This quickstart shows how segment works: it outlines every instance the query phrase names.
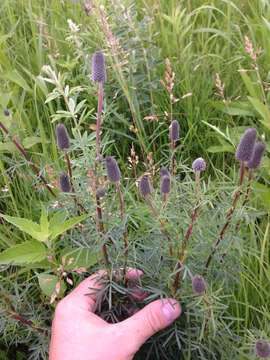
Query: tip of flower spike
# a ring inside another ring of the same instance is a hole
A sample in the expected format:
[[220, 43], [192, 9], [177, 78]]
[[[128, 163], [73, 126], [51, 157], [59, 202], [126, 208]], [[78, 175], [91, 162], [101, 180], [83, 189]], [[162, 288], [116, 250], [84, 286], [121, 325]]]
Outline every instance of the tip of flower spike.
[[68, 132], [64, 124], [58, 124], [56, 127], [56, 135], [57, 145], [61, 150], [65, 150], [69, 148], [70, 146], [70, 141], [69, 137]]
[[59, 178], [60, 184], [60, 190], [63, 192], [70, 192], [71, 190], [71, 186], [68, 174], [65, 172], [61, 172], [60, 175], [60, 180]]
[[105, 59], [103, 54], [101, 51], [97, 51], [93, 54], [92, 63], [92, 78], [94, 82], [106, 82], [107, 78], [105, 64]]
[[255, 144], [253, 156], [252, 156], [251, 160], [246, 163], [246, 167], [249, 168], [254, 169], [259, 167], [263, 156], [266, 149], [266, 146], [264, 142], [259, 142]]
[[244, 133], [241, 138], [238, 146], [236, 152], [236, 160], [243, 161], [249, 161], [253, 157], [254, 149], [258, 133], [256, 129], [254, 128], [248, 128]]
[[98, 189], [96, 193], [96, 195], [100, 198], [104, 197], [106, 193], [105, 189], [103, 188], [99, 189]]
[[149, 180], [146, 175], [141, 178], [140, 185], [140, 192], [142, 196], [146, 196], [150, 194], [151, 194], [151, 188]]
[[166, 175], [165, 174], [162, 178], [160, 189], [162, 193], [166, 194], [170, 192], [171, 186], [171, 184], [170, 177]]
[[164, 166], [163, 165], [160, 169], [160, 171], [161, 177], [165, 176], [169, 176], [170, 178], [170, 173], [168, 169]]
[[170, 126], [170, 138], [171, 140], [176, 141], [179, 137], [179, 125], [177, 120], [173, 120]]
[[206, 163], [204, 159], [202, 158], [197, 158], [192, 164], [192, 169], [196, 171], [204, 171], [206, 168]]
[[192, 287], [193, 291], [201, 295], [205, 292], [206, 288], [206, 284], [204, 279], [203, 277], [199, 275], [195, 275], [192, 280]]
[[266, 358], [270, 357], [270, 346], [268, 342], [262, 339], [258, 340], [257, 340], [255, 344], [255, 351], [257, 356], [261, 358]]
[[8, 109], [4, 109], [3, 114], [4, 112], [4, 115], [8, 117], [10, 114], [9, 110]]
[[112, 182], [116, 182], [120, 181], [121, 177], [121, 173], [117, 163], [115, 159], [112, 157], [110, 156], [106, 158], [106, 166], [108, 179]]

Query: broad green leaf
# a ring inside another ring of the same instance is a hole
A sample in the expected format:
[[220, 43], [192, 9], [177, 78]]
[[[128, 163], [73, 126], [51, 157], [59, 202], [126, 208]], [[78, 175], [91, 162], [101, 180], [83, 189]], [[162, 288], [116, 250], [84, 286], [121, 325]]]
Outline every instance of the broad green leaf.
[[65, 221], [59, 225], [54, 227], [55, 228], [51, 228], [51, 225], [50, 228], [51, 234], [51, 238], [49, 239], [53, 240], [54, 239], [59, 235], [73, 227], [77, 224], [85, 219], [90, 215], [86, 214], [81, 216], [68, 220]]
[[258, 88], [257, 85], [255, 86], [247, 74], [247, 73], [244, 72], [240, 72], [240, 74], [244, 82], [249, 93], [253, 98], [257, 98], [261, 96], [260, 93], [257, 88]]
[[49, 237], [49, 223], [47, 217], [46, 209], [43, 203], [42, 205], [42, 210], [41, 214], [40, 223], [41, 232], [43, 232], [43, 233], [48, 235]]
[[32, 90], [24, 79], [19, 73], [17, 70], [14, 70], [12, 71], [0, 74], [0, 78], [11, 81], [15, 83], [24, 89], [29, 92], [32, 92]]
[[249, 101], [250, 101], [256, 110], [262, 117], [265, 121], [269, 121], [270, 123], [270, 119], [269, 116], [270, 112], [269, 111], [267, 112], [266, 106], [256, 98], [250, 97], [248, 96]]
[[22, 218], [7, 216], [9, 215], [0, 214], [5, 220], [11, 223], [23, 231], [30, 235], [37, 240], [43, 242], [47, 240], [47, 235], [42, 233], [41, 230], [40, 225], [37, 224], [30, 220]]
[[264, 209], [268, 211], [270, 210], [270, 189], [266, 186], [260, 183], [256, 183], [255, 185], [254, 183], [254, 195], [260, 199], [260, 206], [263, 205]]
[[31, 136], [32, 137], [27, 137], [23, 140], [23, 144], [24, 148], [28, 149], [29, 148], [30, 148], [35, 145], [42, 142], [41, 137]]
[[245, 102], [234, 102], [227, 104], [221, 103], [223, 102], [213, 102], [215, 101], [211, 102], [212, 105], [219, 110], [227, 114], [234, 116], [254, 116], [255, 114], [255, 112], [249, 103]]
[[[37, 274], [38, 279], [40, 287], [44, 294], [50, 297], [52, 296], [56, 289], [56, 285], [58, 281], [58, 277], [57, 276], [45, 273], [40, 273], [42, 274]], [[61, 279], [60, 296], [63, 295], [66, 289], [66, 285], [64, 281], [62, 280]]]
[[65, 248], [61, 253], [60, 258], [60, 262], [62, 262], [62, 257], [66, 255], [66, 261], [65, 263], [67, 264], [69, 259], [73, 258], [74, 259], [72, 263], [64, 268], [69, 270], [75, 267], [85, 267], [87, 268], [97, 263], [97, 254], [92, 252], [89, 248], [79, 248], [75, 249], [69, 248]]
[[12, 92], [2, 92], [0, 98], [0, 103], [3, 109], [6, 108], [9, 102], [12, 95]]
[[51, 218], [49, 222], [49, 228], [52, 229], [57, 226], [61, 224], [61, 222], [65, 221], [67, 216], [67, 214], [61, 211], [59, 211], [55, 213]]
[[0, 142], [0, 153], [1, 151], [4, 152], [10, 152], [12, 153], [17, 152], [19, 151], [15, 144], [13, 142], [9, 141], [4, 143]]
[[38, 262], [44, 260], [46, 256], [46, 250], [45, 246], [41, 243], [33, 240], [26, 242], [22, 244], [17, 245], [8, 249], [4, 251], [0, 254], [0, 264], [9, 264], [11, 263], [17, 265], [23, 265]]
[[207, 151], [212, 153], [227, 152], [235, 153], [235, 150], [233, 146], [228, 144], [227, 145], [225, 144], [221, 144], [223, 145], [213, 146], [209, 147], [207, 150]]

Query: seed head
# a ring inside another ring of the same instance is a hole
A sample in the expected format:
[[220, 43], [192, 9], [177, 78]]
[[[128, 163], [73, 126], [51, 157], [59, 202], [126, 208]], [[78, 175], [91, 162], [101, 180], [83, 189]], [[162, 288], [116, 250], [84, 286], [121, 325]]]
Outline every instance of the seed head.
[[170, 126], [170, 138], [171, 140], [176, 141], [179, 137], [179, 125], [177, 120], [173, 120]]
[[246, 167], [249, 168], [254, 169], [259, 167], [262, 158], [266, 149], [266, 146], [264, 142], [259, 142], [255, 144], [253, 156], [250, 161], [249, 160], [246, 164]]
[[100, 188], [102, 189], [98, 189], [96, 193], [96, 195], [100, 198], [102, 198], [104, 196], [106, 192], [104, 188]]
[[142, 196], [146, 196], [150, 194], [151, 192], [151, 188], [150, 183], [147, 177], [148, 176], [144, 176], [141, 178], [140, 185], [140, 192]]
[[110, 156], [106, 158], [106, 163], [107, 175], [110, 181], [114, 183], [120, 181], [121, 177], [121, 173], [117, 163], [115, 159], [112, 157]]
[[261, 340], [257, 340], [255, 344], [255, 351], [258, 357], [263, 358], [268, 358], [270, 355], [270, 346], [268, 342], [264, 340], [260, 339]]
[[256, 141], [256, 140], [258, 133], [256, 129], [254, 128], [248, 128], [244, 133], [241, 138], [238, 146], [236, 152], [236, 159], [240, 161], [248, 161], [252, 158]]
[[195, 275], [193, 278], [192, 283], [192, 287], [193, 291], [201, 295], [205, 292], [206, 288], [206, 285], [205, 281], [203, 277], [199, 275]]
[[197, 158], [192, 164], [192, 169], [196, 171], [204, 171], [206, 167], [206, 163], [204, 159], [202, 158]]
[[160, 169], [160, 171], [161, 177], [166, 176], [170, 176], [170, 173], [168, 169], [164, 166], [163, 165]]
[[68, 149], [70, 146], [70, 141], [68, 133], [66, 128], [64, 124], [58, 124], [56, 127], [56, 134], [57, 146], [62, 150]]
[[4, 109], [3, 114], [4, 112], [4, 115], [8, 117], [10, 114], [9, 110], [8, 109]]
[[61, 172], [60, 175], [60, 190], [63, 192], [70, 192], [71, 190], [71, 185], [70, 183], [68, 174], [65, 172]]
[[94, 82], [106, 82], [107, 78], [106, 73], [105, 63], [105, 59], [103, 54], [101, 51], [97, 51], [93, 54], [92, 63], [92, 78]]
[[170, 177], [166, 175], [164, 177], [163, 175], [161, 182], [160, 191], [165, 194], [169, 193], [171, 188], [171, 184]]

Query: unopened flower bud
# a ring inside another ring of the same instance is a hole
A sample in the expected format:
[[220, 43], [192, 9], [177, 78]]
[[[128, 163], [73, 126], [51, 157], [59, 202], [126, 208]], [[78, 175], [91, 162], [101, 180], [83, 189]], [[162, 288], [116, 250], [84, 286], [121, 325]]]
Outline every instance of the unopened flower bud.
[[192, 164], [192, 169], [196, 171], [204, 171], [206, 167], [206, 163], [204, 159], [202, 158], [197, 158]]
[[266, 358], [270, 357], [270, 346], [268, 342], [264, 340], [260, 339], [261, 340], [257, 340], [255, 344], [255, 351], [257, 356], [261, 358]]
[[204, 279], [203, 277], [199, 275], [195, 275], [193, 278], [192, 283], [192, 287], [193, 291], [201, 295], [205, 292], [206, 288], [206, 284]]
[[104, 197], [106, 192], [104, 188], [100, 188], [102, 189], [98, 189], [96, 193], [96, 195], [100, 198]]
[[9, 110], [8, 109], [4, 109], [3, 114], [4, 112], [4, 115], [8, 117], [10, 114]]
[[144, 176], [141, 178], [140, 185], [140, 192], [142, 196], [146, 196], [150, 194], [151, 192], [151, 188], [150, 183], [147, 177], [148, 176]]
[[179, 125], [177, 120], [173, 120], [171, 123], [170, 128], [170, 138], [171, 140], [176, 141], [179, 137]]
[[68, 132], [64, 124], [58, 124], [56, 127], [56, 135], [57, 145], [61, 150], [65, 150], [69, 148], [70, 146], [70, 141], [69, 137]]
[[61, 172], [60, 175], [60, 190], [63, 192], [70, 192], [71, 190], [71, 186], [68, 174], [65, 172]]
[[253, 156], [254, 149], [258, 133], [256, 129], [254, 128], [248, 128], [244, 133], [241, 138], [238, 146], [236, 152], [236, 159], [240, 161], [250, 161]]
[[259, 142], [255, 144], [253, 156], [250, 161], [249, 160], [246, 164], [246, 167], [249, 168], [254, 169], [259, 167], [262, 158], [266, 149], [266, 146], [264, 142]]
[[116, 182], [120, 181], [121, 178], [121, 174], [120, 170], [116, 161], [113, 157], [110, 156], [106, 158], [106, 163], [107, 173], [108, 179], [112, 182]]
[[170, 177], [166, 175], [162, 177], [160, 189], [162, 193], [166, 194], [170, 192], [171, 186], [171, 184]]
[[107, 78], [106, 73], [105, 63], [105, 59], [103, 54], [101, 51], [97, 51], [93, 54], [92, 63], [92, 78], [94, 82], [106, 82]]
[[163, 165], [160, 169], [160, 171], [161, 177], [166, 176], [170, 176], [170, 173], [168, 169], [164, 166]]

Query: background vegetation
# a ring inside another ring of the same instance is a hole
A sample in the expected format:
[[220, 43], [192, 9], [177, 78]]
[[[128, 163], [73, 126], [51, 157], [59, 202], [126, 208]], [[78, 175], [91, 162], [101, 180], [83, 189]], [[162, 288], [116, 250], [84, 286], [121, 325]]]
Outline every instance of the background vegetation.
[[[91, 81], [91, 64], [93, 52], [100, 50], [105, 54], [108, 80], [104, 85], [104, 110], [102, 120], [102, 142], [104, 155], [114, 155], [117, 159], [125, 184], [124, 198], [128, 205], [130, 219], [129, 238], [133, 237], [141, 252], [134, 266], [147, 264], [149, 253], [158, 236], [155, 223], [150, 230], [149, 225], [153, 219], [134, 182], [145, 172], [151, 175], [154, 187], [158, 189], [160, 165], [170, 165], [170, 141], [168, 135], [168, 125], [173, 118], [179, 121], [180, 137], [176, 149], [176, 178], [183, 183], [183, 192], [189, 195], [189, 201], [176, 206], [172, 198], [168, 215], [172, 232], [177, 221], [176, 210], [186, 215], [186, 222], [174, 230], [184, 235], [190, 213], [194, 207], [192, 200], [194, 181], [190, 168], [194, 158], [203, 157], [207, 163], [203, 193], [205, 202], [193, 241], [197, 245], [200, 237], [207, 239], [204, 250], [214, 244], [215, 238], [209, 235], [220, 223], [231, 205], [236, 188], [239, 164], [235, 162], [235, 150], [241, 135], [248, 127], [257, 127], [259, 138], [267, 143], [267, 152], [253, 182], [248, 211], [244, 215], [244, 224], [241, 229], [237, 251], [241, 253], [241, 262], [237, 263], [237, 255], [233, 254], [224, 268], [227, 277], [232, 273], [224, 291], [218, 280], [225, 273], [213, 271], [209, 276], [213, 284], [216, 280], [219, 288], [212, 287], [210, 292], [220, 318], [212, 324], [210, 352], [193, 353], [191, 348], [180, 355], [178, 359], [250, 359], [254, 356], [253, 343], [258, 338], [270, 338], [270, 309], [269, 220], [270, 198], [269, 179], [270, 167], [269, 150], [270, 116], [268, 106], [269, 101], [270, 47], [270, 5], [269, 1], [208, 0], [172, 1], [140, 0], [133, 1], [55, 0], [3, 0], [0, 6], [0, 120], [8, 129], [10, 136], [2, 132], [0, 146], [0, 213], [39, 222], [42, 202], [49, 210], [62, 208], [71, 216], [77, 216], [76, 207], [71, 204], [71, 197], [59, 194], [59, 207], [10, 139], [16, 137], [57, 193], [59, 173], [65, 165], [65, 158], [56, 147], [55, 127], [58, 122], [65, 123], [72, 139], [71, 157], [75, 183], [80, 201], [94, 214], [95, 209], [88, 200], [90, 175], [87, 171], [93, 165], [97, 106], [97, 86]], [[47, 359], [48, 336], [34, 328], [49, 329], [55, 304], [50, 305], [51, 290], [40, 288], [38, 263], [35, 267], [1, 265], [1, 309], [19, 314], [33, 323], [31, 327], [1, 312], [0, 358], [7, 359]], [[72, 274], [74, 285], [104, 264], [93, 255], [100, 245], [88, 246], [75, 228], [59, 239], [56, 247], [59, 264], [65, 248], [78, 250], [81, 257], [83, 247], [91, 249], [80, 263], [88, 271], [85, 275]], [[1, 218], [0, 227], [0, 250], [5, 250], [32, 238]], [[169, 341], [169, 332], [166, 339], [163, 334], [139, 353], [138, 358], [167, 359], [161, 345]], [[160, 295], [157, 288], [167, 293], [166, 280], [159, 281], [146, 265], [144, 270], [154, 282], [145, 285], [150, 295], [148, 301]], [[115, 196], [111, 186], [106, 205], [109, 213], [118, 213]], [[122, 231], [122, 224], [119, 218], [107, 226], [112, 236]], [[195, 257], [202, 250], [195, 246], [192, 272], [200, 269], [201, 260]], [[182, 335], [181, 342], [193, 345], [192, 328]], [[49, 65], [58, 77], [55, 83], [43, 68]], [[176, 339], [167, 352], [174, 357], [178, 352]], [[184, 302], [197, 301], [187, 292], [181, 293]], [[169, 92], [160, 81], [173, 84]], [[95, 227], [87, 222], [87, 231], [95, 231]], [[212, 219], [208, 232], [201, 230]], [[211, 207], [219, 209], [210, 219]], [[146, 224], [140, 222], [140, 214], [145, 214]], [[61, 295], [71, 290], [71, 286], [67, 284]], [[154, 204], [160, 204], [157, 191]], [[4, 116], [4, 109], [9, 109], [10, 116]], [[236, 223], [244, 214], [238, 213]]]

